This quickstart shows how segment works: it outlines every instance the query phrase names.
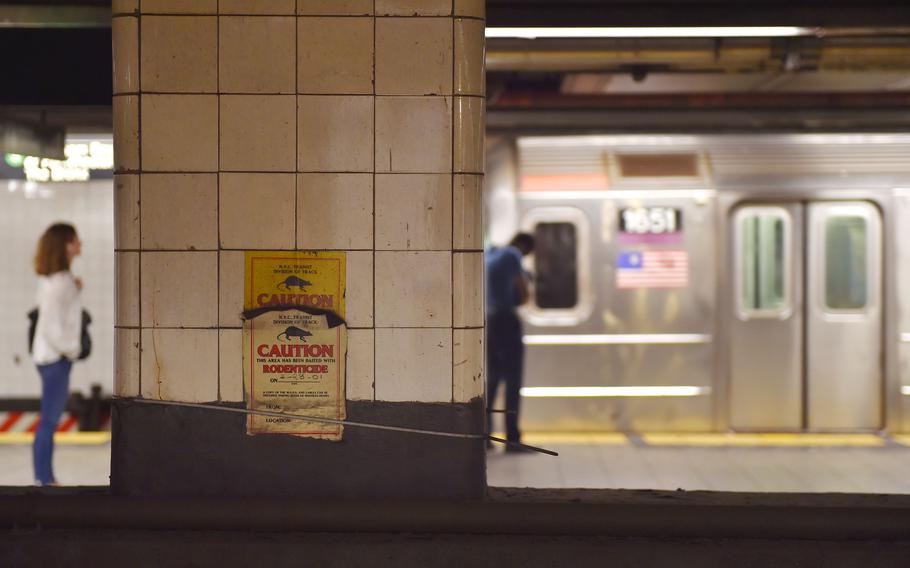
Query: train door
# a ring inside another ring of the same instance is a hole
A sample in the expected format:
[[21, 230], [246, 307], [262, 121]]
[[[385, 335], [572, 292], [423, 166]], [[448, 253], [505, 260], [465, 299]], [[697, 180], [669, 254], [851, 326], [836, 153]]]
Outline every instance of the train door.
[[866, 202], [815, 202], [740, 206], [733, 213], [734, 259], [733, 265], [734, 313], [731, 329], [731, 427], [743, 430], [861, 430], [881, 427], [881, 219], [877, 208]]

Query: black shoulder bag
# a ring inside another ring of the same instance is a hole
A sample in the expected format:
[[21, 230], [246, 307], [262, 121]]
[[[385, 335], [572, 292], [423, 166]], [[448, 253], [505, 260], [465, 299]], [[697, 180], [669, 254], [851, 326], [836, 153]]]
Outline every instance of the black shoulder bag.
[[[92, 341], [87, 327], [91, 324], [92, 319], [89, 313], [84, 309], [82, 310], [81, 333], [81, 349], [77, 360], [84, 360], [90, 355], [92, 347]], [[28, 338], [29, 353], [32, 353], [34, 339], [38, 317], [38, 309], [34, 307], [28, 314], [29, 323]]]

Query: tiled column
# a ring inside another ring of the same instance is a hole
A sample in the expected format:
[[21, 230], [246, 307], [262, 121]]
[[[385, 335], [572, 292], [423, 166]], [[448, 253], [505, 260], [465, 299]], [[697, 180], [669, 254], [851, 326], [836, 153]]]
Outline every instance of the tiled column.
[[243, 415], [208, 410], [142, 404], [137, 398], [243, 407], [241, 336], [244, 250], [335, 250], [347, 252], [348, 417], [356, 421], [465, 433], [483, 432], [483, 310], [480, 212], [484, 151], [483, 0], [140, 0], [113, 1], [118, 291], [116, 390], [112, 478], [113, 491], [125, 494], [213, 494], [366, 497], [477, 497], [484, 489], [484, 453], [482, 441], [348, 428], [341, 443], [280, 436], [245, 436]]

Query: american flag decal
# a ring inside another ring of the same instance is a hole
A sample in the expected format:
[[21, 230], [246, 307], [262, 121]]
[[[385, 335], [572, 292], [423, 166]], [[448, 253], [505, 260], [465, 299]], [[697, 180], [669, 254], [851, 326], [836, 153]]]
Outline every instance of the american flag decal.
[[616, 269], [616, 286], [620, 289], [649, 288], [683, 288], [688, 286], [688, 252], [681, 250], [647, 250], [645, 251], [626, 251], [620, 252]]

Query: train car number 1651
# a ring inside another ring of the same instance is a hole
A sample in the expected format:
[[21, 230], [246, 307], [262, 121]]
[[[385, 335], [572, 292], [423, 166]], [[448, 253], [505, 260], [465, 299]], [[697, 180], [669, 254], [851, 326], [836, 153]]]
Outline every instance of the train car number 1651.
[[620, 209], [619, 224], [619, 229], [621, 233], [644, 234], [658, 234], [679, 233], [682, 228], [681, 210], [675, 208], [665, 207], [639, 207], [637, 208], [626, 208]]

